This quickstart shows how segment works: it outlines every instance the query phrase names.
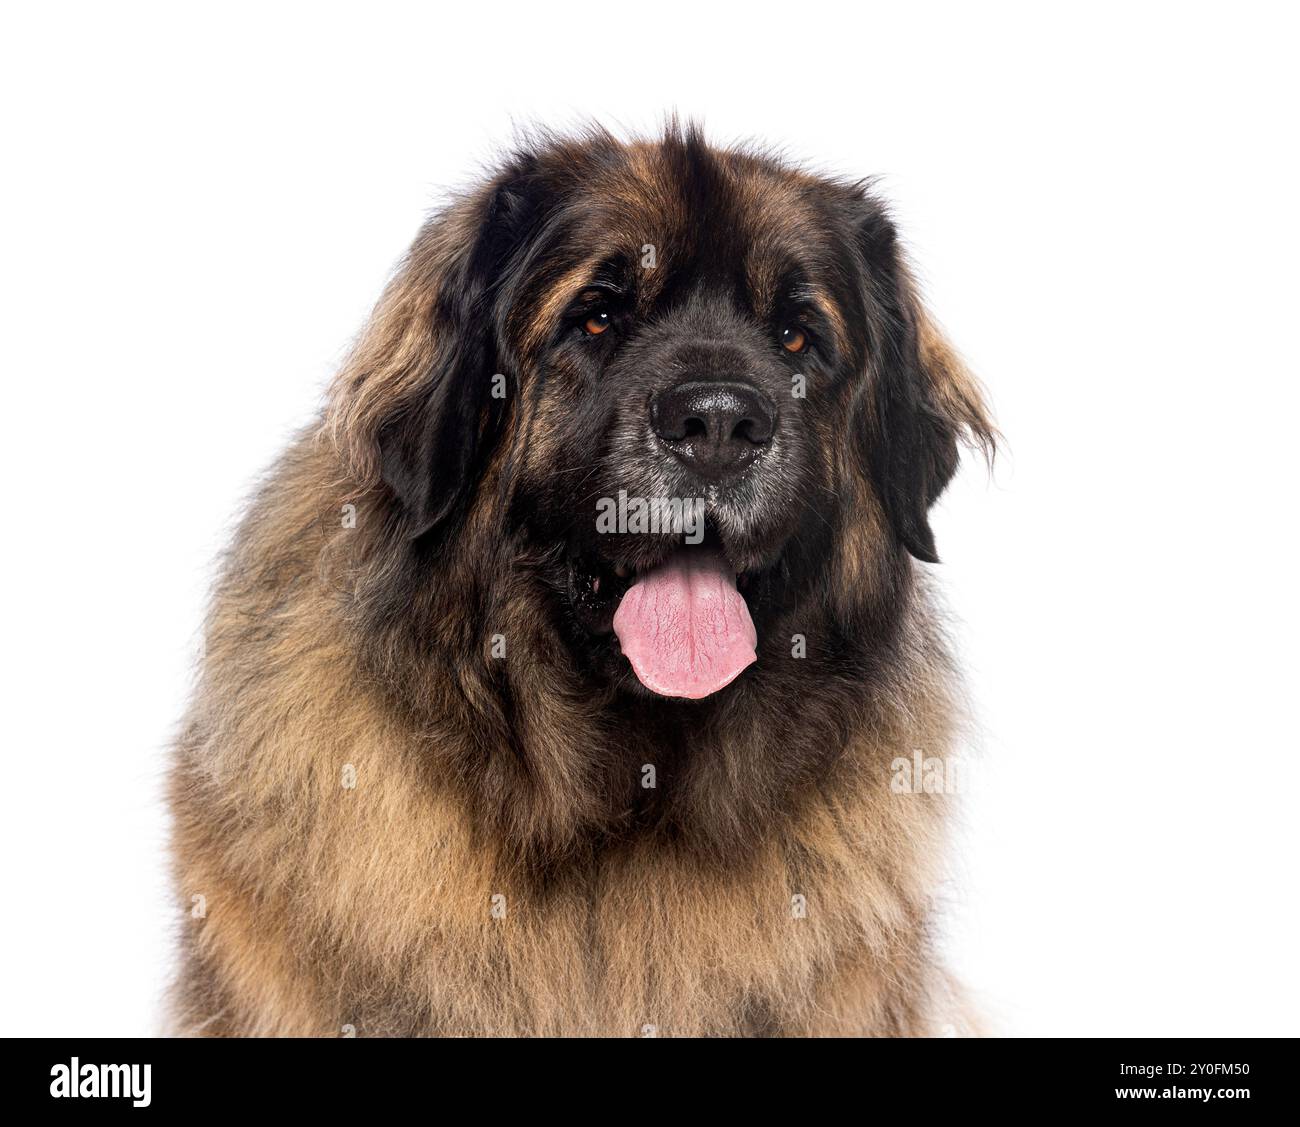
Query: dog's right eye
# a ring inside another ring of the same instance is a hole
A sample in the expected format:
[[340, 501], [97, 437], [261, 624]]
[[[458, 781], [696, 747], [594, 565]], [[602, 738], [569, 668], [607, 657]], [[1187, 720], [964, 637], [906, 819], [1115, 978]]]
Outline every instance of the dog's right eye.
[[799, 353], [804, 351], [808, 342], [807, 334], [797, 325], [784, 327], [780, 334], [780, 340], [783, 348], [788, 352]]
[[605, 309], [600, 309], [588, 317], [583, 324], [583, 329], [586, 334], [594, 336], [604, 333], [612, 324], [612, 317], [609, 311]]

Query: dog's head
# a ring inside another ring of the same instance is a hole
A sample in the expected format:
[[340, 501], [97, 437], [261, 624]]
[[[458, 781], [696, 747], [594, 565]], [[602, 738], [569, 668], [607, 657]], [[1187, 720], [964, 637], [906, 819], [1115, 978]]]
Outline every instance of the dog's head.
[[764, 156], [709, 148], [694, 132], [672, 130], [659, 142], [624, 143], [600, 132], [575, 140], [548, 140], [513, 158], [480, 190], [429, 222], [415, 244], [337, 390], [331, 419], [360, 477], [377, 481], [408, 550], [436, 554], [478, 512], [527, 545], [579, 666], [636, 693], [698, 698], [721, 690], [753, 661], [764, 627], [802, 599], [868, 604], [911, 557], [937, 559], [927, 513], [955, 471], [963, 437], [991, 446], [992, 433], [976, 386], [921, 310], [886, 211], [864, 188], [802, 173]]

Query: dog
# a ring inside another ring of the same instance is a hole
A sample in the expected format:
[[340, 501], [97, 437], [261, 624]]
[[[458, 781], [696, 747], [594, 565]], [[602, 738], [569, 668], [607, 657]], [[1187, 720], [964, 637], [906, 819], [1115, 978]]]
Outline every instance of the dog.
[[172, 1031], [192, 1035], [770, 1036], [929, 1035], [973, 1029], [976, 1020], [934, 948], [935, 900], [943, 870], [949, 796], [898, 783], [900, 762], [954, 753], [967, 713], [926, 564], [938, 562], [928, 511], [956, 471], [963, 443], [993, 453], [996, 436], [980, 388], [923, 308], [886, 208], [867, 185], [810, 174], [760, 150], [712, 147], [695, 126], [669, 125], [660, 136], [627, 140], [601, 130], [532, 136], [423, 226], [335, 381], [316, 424], [297, 437], [262, 484], [239, 527], [214, 593], [195, 692], [176, 743], [170, 777], [176, 883], [184, 903], [180, 966], [169, 1006]]

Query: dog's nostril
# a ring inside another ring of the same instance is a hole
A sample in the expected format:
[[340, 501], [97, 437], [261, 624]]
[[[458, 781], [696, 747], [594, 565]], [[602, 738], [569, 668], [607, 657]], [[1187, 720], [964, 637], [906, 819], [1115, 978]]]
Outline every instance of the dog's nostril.
[[708, 430], [706, 422], [703, 418], [691, 416], [684, 421], [683, 436], [686, 438], [707, 436]]
[[766, 432], [754, 419], [744, 418], [739, 421], [732, 430], [732, 437], [750, 442], [756, 445], [762, 444], [770, 440], [770, 432]]

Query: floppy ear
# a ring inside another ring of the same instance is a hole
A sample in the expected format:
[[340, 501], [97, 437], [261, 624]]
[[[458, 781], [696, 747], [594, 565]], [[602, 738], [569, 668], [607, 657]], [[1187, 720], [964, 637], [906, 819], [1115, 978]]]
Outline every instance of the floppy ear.
[[881, 209], [873, 206], [859, 228], [859, 243], [866, 259], [873, 302], [879, 311], [871, 320], [873, 338], [869, 344], [875, 363], [873, 405], [875, 426], [860, 431], [868, 464], [898, 539], [913, 556], [927, 562], [939, 562], [927, 513], [954, 475], [959, 461], [959, 443], [979, 448], [990, 461], [996, 449], [997, 432], [990, 422], [980, 386], [926, 314], [901, 255], [893, 225]]
[[501, 430], [508, 398], [494, 393], [494, 376], [501, 371], [497, 342], [502, 320], [497, 293], [502, 280], [537, 230], [541, 217], [537, 178], [531, 158], [521, 157], [485, 189], [431, 220], [422, 230], [376, 310], [369, 327], [335, 387], [326, 424], [364, 484], [385, 484], [398, 504], [408, 538], [416, 539], [462, 514]]

